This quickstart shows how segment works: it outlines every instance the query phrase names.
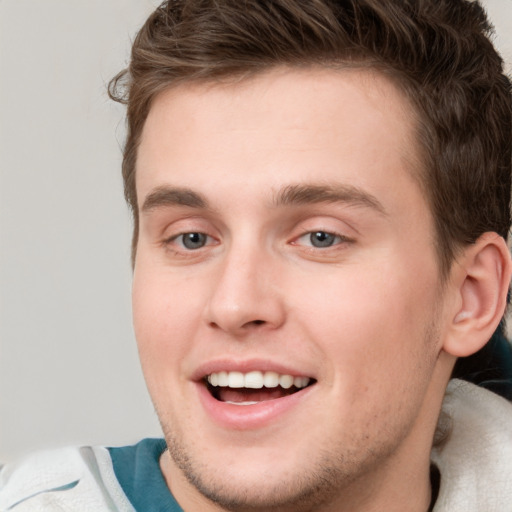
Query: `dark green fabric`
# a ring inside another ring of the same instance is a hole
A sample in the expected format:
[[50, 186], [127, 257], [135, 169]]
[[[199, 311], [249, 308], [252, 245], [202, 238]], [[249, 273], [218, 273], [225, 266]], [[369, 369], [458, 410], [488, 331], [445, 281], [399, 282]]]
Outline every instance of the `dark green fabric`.
[[460, 358], [456, 363], [452, 377], [462, 379], [488, 389], [512, 401], [512, 345], [505, 335], [505, 325], [503, 321], [497, 329], [487, 344], [479, 351], [473, 355], [465, 358]]
[[166, 448], [165, 440], [160, 439], [147, 438], [132, 446], [108, 448], [113, 464], [115, 475], [127, 497], [137, 512], [184, 512], [178, 504], [170, 492], [160, 470], [159, 461], [160, 456]]

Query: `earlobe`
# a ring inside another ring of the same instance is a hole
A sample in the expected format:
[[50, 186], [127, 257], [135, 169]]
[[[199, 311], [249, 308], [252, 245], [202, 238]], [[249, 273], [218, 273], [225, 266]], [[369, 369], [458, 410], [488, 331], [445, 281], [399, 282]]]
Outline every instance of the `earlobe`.
[[445, 351], [456, 357], [466, 357], [476, 352], [485, 345], [490, 338], [504, 314], [511, 273], [511, 260], [508, 248], [504, 239], [495, 233], [485, 233], [473, 244], [468, 246], [454, 264], [452, 279], [457, 297], [455, 310], [452, 315], [451, 325], [443, 346]]

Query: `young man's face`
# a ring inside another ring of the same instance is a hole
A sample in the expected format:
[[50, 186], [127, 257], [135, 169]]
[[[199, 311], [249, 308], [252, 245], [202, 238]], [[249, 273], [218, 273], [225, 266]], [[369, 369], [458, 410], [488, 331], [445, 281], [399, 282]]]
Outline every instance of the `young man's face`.
[[431, 215], [414, 175], [418, 160], [411, 109], [393, 85], [380, 76], [361, 71], [278, 70], [233, 84], [183, 85], [156, 97], [145, 126], [136, 164], [140, 227], [134, 277], [134, 320], [144, 374], [173, 456], [165, 471], [175, 494], [201, 492], [225, 506], [239, 507], [246, 502], [270, 511], [271, 504], [301, 502], [328, 500], [338, 491], [393, 473], [395, 466], [428, 463], [428, 450], [439, 397], [433, 397], [432, 376], [443, 337], [443, 308]]

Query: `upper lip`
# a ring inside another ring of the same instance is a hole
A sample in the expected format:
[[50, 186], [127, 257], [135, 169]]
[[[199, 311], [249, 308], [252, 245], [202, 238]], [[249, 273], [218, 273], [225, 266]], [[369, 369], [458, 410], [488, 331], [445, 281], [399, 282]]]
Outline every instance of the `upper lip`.
[[193, 373], [191, 378], [195, 381], [200, 381], [212, 373], [217, 373], [222, 371], [247, 373], [253, 371], [259, 371], [263, 372], [270, 371], [283, 375], [290, 375], [296, 377], [308, 377], [313, 379], [316, 377], [310, 373], [288, 365], [265, 359], [236, 360], [230, 359], [216, 359], [200, 364]]

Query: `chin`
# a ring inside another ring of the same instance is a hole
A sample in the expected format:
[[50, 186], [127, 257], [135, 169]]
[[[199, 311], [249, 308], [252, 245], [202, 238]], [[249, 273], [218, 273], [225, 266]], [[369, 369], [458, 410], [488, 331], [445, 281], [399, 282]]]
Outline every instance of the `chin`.
[[367, 457], [358, 460], [355, 453], [340, 454], [340, 445], [324, 453], [320, 450], [311, 449], [311, 442], [306, 446], [287, 447], [283, 446], [266, 449], [255, 447], [241, 450], [237, 452], [230, 446], [226, 457], [218, 450], [205, 456], [206, 450], [194, 443], [190, 444], [181, 437], [172, 434], [166, 436], [172, 463], [198, 492], [224, 510], [240, 512], [272, 511], [287, 512], [298, 512], [316, 509], [326, 502], [332, 502], [349, 487], [353, 485], [375, 462], [375, 451], [371, 460]]
[[333, 474], [329, 471], [321, 472], [305, 472], [304, 467], [282, 468], [276, 468], [272, 462], [261, 464], [254, 463], [250, 464], [246, 461], [238, 466], [227, 467], [223, 464], [220, 472], [218, 467], [200, 466], [173, 449], [170, 455], [190, 484], [206, 498], [226, 510], [240, 512], [263, 511], [297, 512], [308, 509], [330, 499], [331, 489], [336, 488], [336, 484], [330, 480]]

